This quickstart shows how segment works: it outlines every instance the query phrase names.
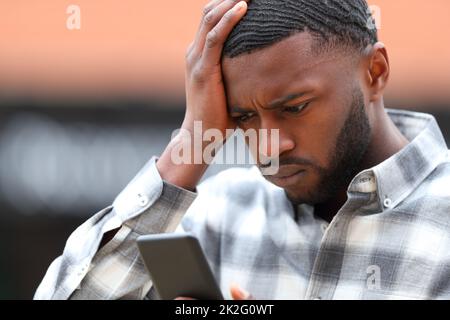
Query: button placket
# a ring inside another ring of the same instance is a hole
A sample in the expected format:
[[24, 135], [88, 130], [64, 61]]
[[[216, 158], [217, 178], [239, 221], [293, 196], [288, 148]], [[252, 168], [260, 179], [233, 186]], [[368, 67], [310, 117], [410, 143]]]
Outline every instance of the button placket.
[[313, 299], [328, 300], [332, 299], [337, 284], [337, 280], [334, 287], [326, 286], [324, 284], [324, 280], [321, 275], [323, 272], [323, 265], [328, 258], [327, 255], [329, 251], [327, 248], [336, 243], [340, 243], [341, 230], [347, 224], [348, 224], [351, 218], [350, 213], [347, 209], [350, 205], [352, 198], [350, 197], [337, 213], [327, 227], [326, 229], [333, 228], [333, 232], [324, 232], [317, 255], [315, 259], [306, 294], [306, 299]]

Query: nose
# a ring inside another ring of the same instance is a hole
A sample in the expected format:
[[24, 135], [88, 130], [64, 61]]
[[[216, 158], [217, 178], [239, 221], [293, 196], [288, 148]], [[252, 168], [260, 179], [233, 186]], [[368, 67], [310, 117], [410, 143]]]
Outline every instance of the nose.
[[294, 141], [285, 130], [279, 128], [273, 127], [271, 128], [261, 128], [259, 132], [259, 141], [258, 152], [261, 159], [259, 160], [263, 163], [270, 159], [278, 158], [282, 154], [295, 148], [295, 143]]

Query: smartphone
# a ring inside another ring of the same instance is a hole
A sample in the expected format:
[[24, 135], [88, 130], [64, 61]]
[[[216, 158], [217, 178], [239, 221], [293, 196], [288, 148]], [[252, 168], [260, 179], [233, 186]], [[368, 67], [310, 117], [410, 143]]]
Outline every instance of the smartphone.
[[137, 238], [137, 244], [142, 258], [155, 288], [160, 298], [164, 300], [171, 300], [181, 296], [204, 300], [224, 300], [223, 296], [197, 238], [189, 233], [167, 233], [141, 236]]

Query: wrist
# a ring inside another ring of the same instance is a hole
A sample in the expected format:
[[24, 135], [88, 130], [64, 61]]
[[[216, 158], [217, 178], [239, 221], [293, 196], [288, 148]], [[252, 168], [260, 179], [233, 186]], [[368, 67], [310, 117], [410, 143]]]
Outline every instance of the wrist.
[[198, 183], [209, 166], [202, 160], [196, 163], [193, 160], [193, 145], [188, 143], [187, 139], [184, 139], [179, 133], [168, 145], [157, 162], [156, 166], [163, 180], [164, 180], [174, 185], [190, 190], [195, 190]]

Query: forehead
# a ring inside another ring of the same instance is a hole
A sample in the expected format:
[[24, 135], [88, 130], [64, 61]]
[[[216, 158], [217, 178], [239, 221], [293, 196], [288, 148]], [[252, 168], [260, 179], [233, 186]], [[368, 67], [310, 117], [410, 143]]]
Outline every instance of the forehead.
[[334, 50], [320, 54], [315, 54], [311, 47], [316, 43], [309, 33], [301, 32], [293, 35], [273, 45], [248, 54], [244, 54], [234, 58], [224, 58], [222, 62], [223, 75], [227, 92], [228, 98], [234, 101], [257, 91], [264, 91], [265, 95], [275, 95], [284, 93], [291, 86], [297, 86], [301, 84], [308, 86], [318, 85], [318, 82], [338, 80], [337, 75], [343, 76], [340, 70], [345, 69], [348, 56]]

